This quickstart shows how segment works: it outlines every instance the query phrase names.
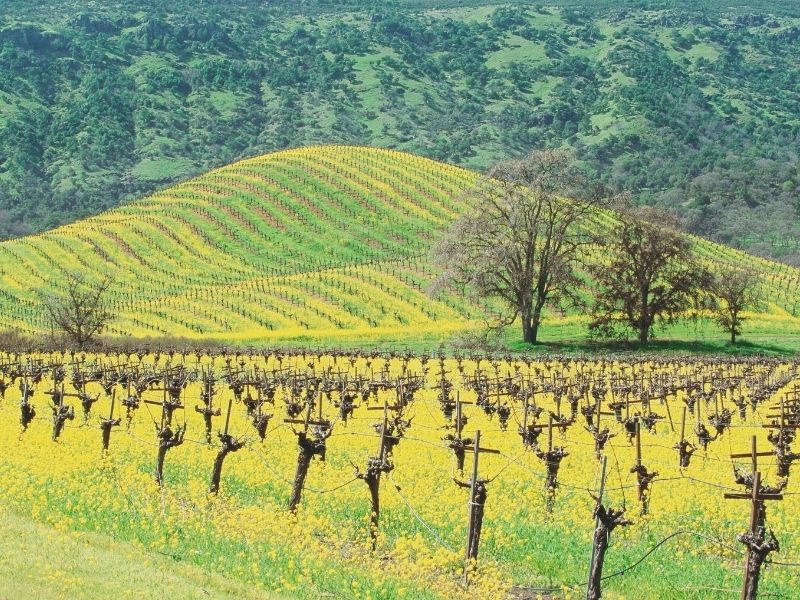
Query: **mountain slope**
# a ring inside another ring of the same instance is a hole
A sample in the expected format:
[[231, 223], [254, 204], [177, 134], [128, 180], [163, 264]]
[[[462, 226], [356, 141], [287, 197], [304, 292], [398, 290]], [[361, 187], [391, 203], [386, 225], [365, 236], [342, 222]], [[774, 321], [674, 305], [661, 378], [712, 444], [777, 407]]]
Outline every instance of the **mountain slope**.
[[[479, 313], [464, 299], [453, 296], [431, 301], [423, 291], [433, 274], [426, 258], [433, 238], [459, 213], [458, 195], [476, 180], [476, 173], [405, 153], [364, 147], [324, 146], [279, 152], [238, 162], [101, 215], [45, 233], [0, 243], [0, 327], [35, 334], [46, 330], [36, 294], [62, 285], [65, 270], [81, 270], [93, 278], [112, 277], [110, 296], [116, 318], [109, 333], [114, 335], [210, 337], [235, 340], [303, 339], [441, 337], [469, 326]], [[710, 262], [747, 263], [763, 272], [763, 284], [769, 298], [771, 318], [796, 321], [800, 271], [699, 239], [695, 251]], [[614, 218], [605, 214], [596, 226], [605, 228]]]
[[38, 231], [94, 214], [240, 158], [292, 147], [334, 143], [392, 147], [475, 169], [546, 146], [570, 146], [597, 177], [646, 201], [674, 208], [688, 218], [694, 233], [800, 265], [800, 166], [797, 149], [800, 144], [800, 17], [797, 3], [762, 0], [748, 9], [739, 2], [693, 2], [612, 0], [601, 2], [559, 0], [554, 7], [475, 0], [458, 3], [449, 0], [257, 2], [140, 2], [122, 5], [104, 0], [91, 3], [13, 1], [0, 14], [0, 239]]

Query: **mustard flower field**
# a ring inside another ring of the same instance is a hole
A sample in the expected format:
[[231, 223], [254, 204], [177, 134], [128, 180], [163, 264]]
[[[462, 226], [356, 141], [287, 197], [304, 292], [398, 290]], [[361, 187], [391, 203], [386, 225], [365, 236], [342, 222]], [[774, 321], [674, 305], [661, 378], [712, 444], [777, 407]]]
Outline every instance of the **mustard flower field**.
[[[266, 597], [317, 598], [584, 598], [603, 461], [606, 465], [602, 505], [632, 522], [612, 530], [603, 568], [603, 598], [726, 598], [742, 586], [745, 547], [736, 537], [749, 529], [750, 502], [724, 499], [725, 494], [752, 491], [751, 458], [747, 455], [756, 436], [758, 469], [766, 486], [781, 489], [783, 500], [766, 502], [766, 526], [779, 540], [780, 550], [769, 555], [760, 579], [760, 592], [791, 597], [800, 584], [800, 522], [791, 467], [800, 375], [798, 363], [775, 359], [579, 358], [438, 357], [334, 352], [318, 355], [287, 351], [256, 354], [2, 355], [2, 369], [0, 511], [23, 516], [60, 533], [93, 532], [246, 584]], [[29, 558], [19, 578], [48, 577], [68, 598], [82, 583], [68, 572], [50, 572], [47, 553]], [[469, 522], [480, 529], [477, 557], [465, 563]], [[480, 436], [476, 502], [470, 503], [476, 431]], [[155, 480], [158, 456], [162, 454], [161, 485]], [[212, 491], [215, 463], [219, 463], [217, 491]], [[377, 490], [379, 511], [374, 511], [372, 491]]]

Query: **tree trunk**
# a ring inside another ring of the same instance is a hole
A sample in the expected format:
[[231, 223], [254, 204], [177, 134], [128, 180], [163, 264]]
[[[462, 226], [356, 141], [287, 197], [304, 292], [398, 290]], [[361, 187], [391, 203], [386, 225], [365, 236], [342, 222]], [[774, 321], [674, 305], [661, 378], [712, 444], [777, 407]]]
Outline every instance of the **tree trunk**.
[[465, 451], [464, 447], [459, 445], [454, 447], [453, 449], [457, 464], [457, 470], [462, 473], [464, 469], [465, 455]]
[[537, 340], [538, 328], [538, 323], [528, 309], [521, 311], [521, 316], [523, 332], [523, 342], [528, 343], [535, 344]]
[[379, 497], [380, 475], [380, 470], [373, 476], [368, 476], [366, 482], [370, 491], [371, 499], [370, 530], [370, 534], [372, 545], [372, 550], [376, 550], [380, 508]]
[[105, 421], [101, 424], [102, 436], [102, 444], [103, 450], [108, 451], [110, 443], [110, 437], [111, 429], [113, 425], [113, 421]]
[[205, 427], [206, 439], [209, 446], [212, 442], [212, 411], [207, 407], [203, 412], [204, 421]]
[[160, 444], [157, 455], [156, 473], [155, 474], [157, 483], [161, 486], [163, 482], [163, 469], [168, 446], [164, 444]]
[[639, 332], [639, 341], [641, 345], [646, 345], [648, 341], [650, 326], [652, 322], [652, 315], [650, 314], [649, 299], [649, 288], [640, 289], [640, 314], [638, 326]]
[[739, 541], [745, 544], [748, 548], [745, 577], [742, 596], [743, 600], [756, 600], [758, 591], [761, 568], [768, 556], [772, 552], [779, 551], [779, 545], [777, 540], [771, 532], [770, 539], [764, 539], [764, 529], [760, 527], [756, 534], [749, 533], [739, 537]]
[[538, 305], [534, 310], [531, 322], [532, 336], [532, 343], [536, 343], [538, 340], [538, 331], [541, 323], [542, 307]]
[[301, 446], [299, 452], [296, 472], [293, 485], [292, 495], [289, 502], [289, 510], [294, 513], [301, 499], [304, 482], [308, 472], [313, 455], [313, 452]]
[[631, 523], [623, 518], [624, 510], [615, 510], [610, 507], [607, 509], [599, 503], [595, 510], [596, 523], [593, 538], [592, 554], [586, 600], [599, 600], [601, 596], [602, 573], [605, 555], [610, 543], [610, 535], [617, 526], [625, 526]]
[[56, 417], [53, 428], [52, 437], [53, 442], [57, 441], [63, 429], [65, 420], [60, 417]]
[[586, 596], [587, 600], [599, 600], [601, 597], [601, 589], [602, 573], [605, 554], [608, 547], [609, 539], [609, 531], [602, 523], [595, 529], [594, 540], [594, 544], [589, 584]]
[[731, 343], [733, 346], [736, 342], [736, 334], [735, 329], [732, 329], [731, 332]]
[[213, 466], [210, 487], [210, 493], [217, 494], [219, 490], [221, 476], [221, 472], [224, 460], [229, 451], [229, 448], [223, 446], [219, 451], [215, 459]]

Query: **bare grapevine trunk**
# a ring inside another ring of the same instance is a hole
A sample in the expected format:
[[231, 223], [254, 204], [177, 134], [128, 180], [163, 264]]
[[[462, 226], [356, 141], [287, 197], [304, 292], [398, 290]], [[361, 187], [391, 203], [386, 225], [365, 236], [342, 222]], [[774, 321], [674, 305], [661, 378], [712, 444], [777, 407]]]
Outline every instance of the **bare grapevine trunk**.
[[370, 491], [371, 501], [370, 528], [370, 534], [372, 545], [372, 549], [375, 550], [377, 543], [377, 537], [379, 521], [380, 505], [379, 497], [380, 477], [381, 472], [377, 471], [374, 475], [371, 475], [366, 478], [366, 482]]
[[292, 494], [289, 503], [289, 510], [294, 513], [301, 500], [303, 487], [313, 456], [313, 450], [301, 444], [298, 456], [297, 466], [293, 486]]

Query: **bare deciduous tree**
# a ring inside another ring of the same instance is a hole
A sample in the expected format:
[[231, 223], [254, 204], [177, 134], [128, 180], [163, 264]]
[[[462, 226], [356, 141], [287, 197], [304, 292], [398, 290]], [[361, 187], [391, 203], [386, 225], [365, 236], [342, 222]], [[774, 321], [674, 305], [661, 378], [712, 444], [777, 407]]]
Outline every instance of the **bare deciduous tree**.
[[105, 295], [112, 281], [108, 278], [93, 282], [80, 273], [67, 272], [62, 281], [63, 287], [61, 293], [48, 293], [41, 296], [45, 314], [53, 329], [64, 334], [81, 349], [106, 327], [112, 318], [105, 301]]
[[591, 269], [597, 288], [592, 321], [589, 326], [593, 334], [611, 337], [618, 336], [629, 330], [636, 332], [640, 343], [647, 344], [653, 328], [658, 322], [668, 325], [692, 306], [695, 293], [703, 287], [706, 275], [694, 258], [690, 239], [678, 231], [675, 221], [663, 212], [652, 209], [628, 210], [619, 213], [619, 221], [612, 229], [603, 251], [604, 256]]
[[759, 278], [757, 273], [751, 270], [731, 266], [723, 268], [709, 278], [708, 290], [713, 296], [713, 302], [711, 307], [714, 313], [714, 320], [726, 331], [731, 335], [731, 344], [736, 344], [736, 336], [741, 334], [741, 327], [746, 318], [741, 314], [747, 310], [756, 310], [762, 307], [763, 300], [759, 285]]
[[522, 160], [503, 163], [491, 169], [463, 198], [467, 209], [433, 248], [433, 261], [443, 271], [431, 287], [431, 294], [444, 287], [467, 289], [479, 298], [499, 300], [504, 308], [498, 327], [507, 326], [520, 317], [524, 342], [536, 343], [544, 307], [549, 304], [562, 305], [579, 301], [575, 291], [581, 283], [576, 269], [580, 246], [590, 241], [582, 235], [581, 227], [603, 197], [598, 186], [593, 189], [578, 172], [571, 155], [563, 150], [536, 151]]

